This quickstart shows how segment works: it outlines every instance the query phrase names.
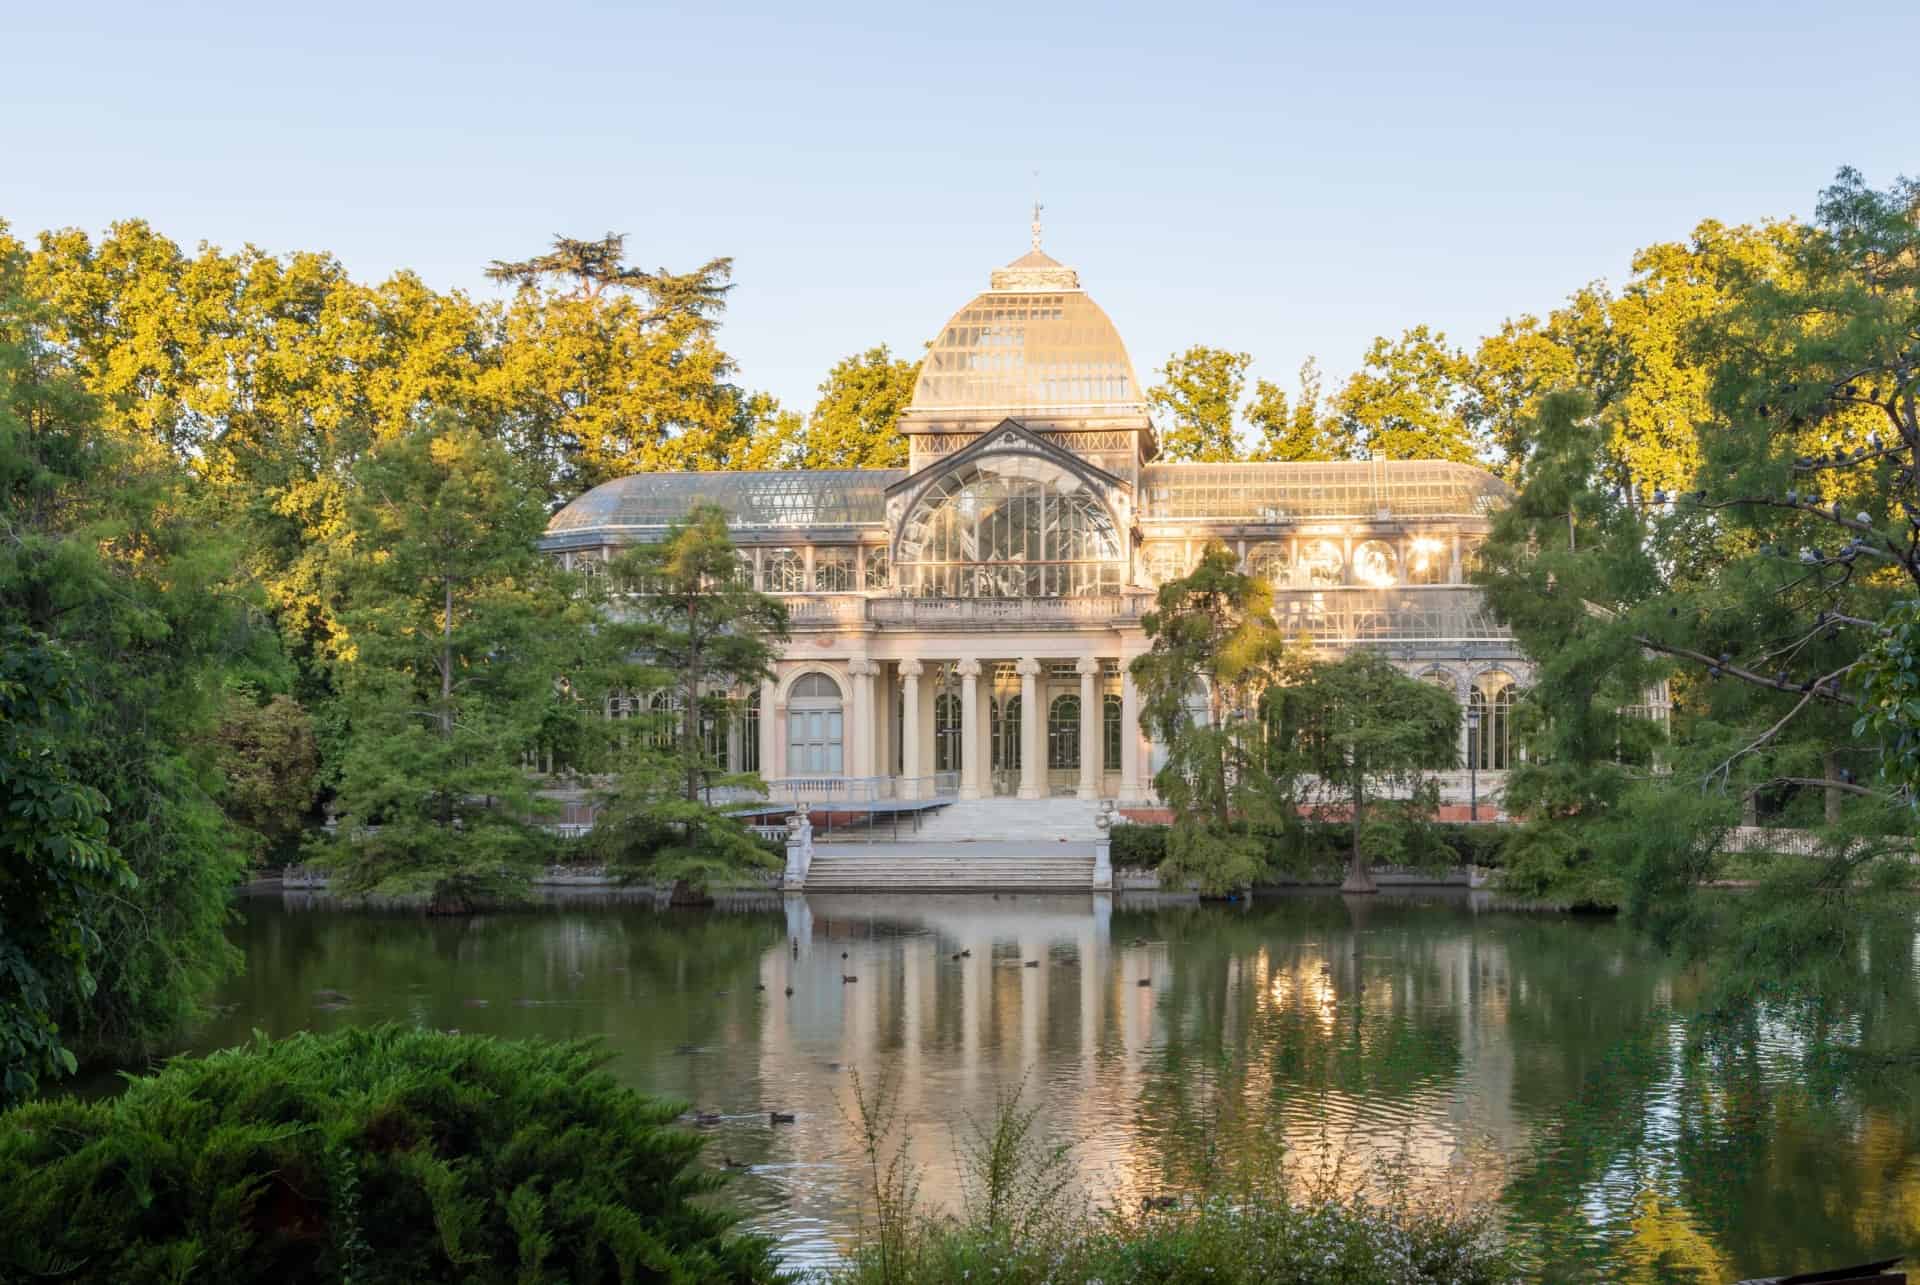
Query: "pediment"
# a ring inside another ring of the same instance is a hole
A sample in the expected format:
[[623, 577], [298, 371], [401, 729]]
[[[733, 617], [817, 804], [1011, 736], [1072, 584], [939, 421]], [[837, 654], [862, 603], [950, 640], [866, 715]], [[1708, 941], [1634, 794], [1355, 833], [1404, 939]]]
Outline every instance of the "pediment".
[[1010, 418], [1005, 418], [962, 448], [931, 463], [891, 484], [884, 492], [890, 499], [897, 494], [915, 492], [934, 477], [982, 456], [1008, 452], [1031, 453], [1056, 462], [1109, 491], [1127, 489], [1126, 482]]
[[1100, 493], [1122, 531], [1131, 527], [1132, 487], [1123, 479], [1112, 474], [1008, 417], [960, 449], [892, 483], [885, 491], [888, 524], [896, 533], [912, 501], [938, 479], [977, 460], [998, 455], [1024, 455], [1042, 458], [1085, 480]]

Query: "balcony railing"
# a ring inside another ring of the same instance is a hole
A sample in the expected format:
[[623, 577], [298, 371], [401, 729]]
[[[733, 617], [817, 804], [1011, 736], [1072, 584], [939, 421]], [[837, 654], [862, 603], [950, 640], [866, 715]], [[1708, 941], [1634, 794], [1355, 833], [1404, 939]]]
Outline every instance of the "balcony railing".
[[869, 617], [876, 625], [891, 626], [978, 629], [1035, 626], [1119, 623], [1137, 620], [1151, 605], [1152, 595], [1143, 593], [1058, 598], [876, 598], [869, 602]]

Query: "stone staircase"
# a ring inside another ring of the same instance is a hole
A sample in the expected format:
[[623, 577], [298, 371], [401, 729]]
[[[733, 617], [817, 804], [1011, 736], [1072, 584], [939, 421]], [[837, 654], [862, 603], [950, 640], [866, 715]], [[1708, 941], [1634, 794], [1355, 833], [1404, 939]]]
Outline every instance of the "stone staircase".
[[1053, 844], [1061, 840], [1083, 844], [1094, 842], [1100, 835], [1094, 821], [1099, 809], [1097, 801], [1058, 797], [1035, 800], [994, 798], [955, 802], [928, 817], [914, 836], [916, 842], [946, 844], [984, 841]]
[[865, 852], [857, 845], [837, 845], [817, 849], [805, 881], [805, 892], [882, 891], [994, 892], [1091, 891], [1096, 857], [1087, 852], [1089, 844], [1053, 845], [1065, 850], [1054, 854], [1042, 848], [1022, 854], [988, 851], [972, 854], [944, 845], [933, 851], [931, 845], [900, 843]]

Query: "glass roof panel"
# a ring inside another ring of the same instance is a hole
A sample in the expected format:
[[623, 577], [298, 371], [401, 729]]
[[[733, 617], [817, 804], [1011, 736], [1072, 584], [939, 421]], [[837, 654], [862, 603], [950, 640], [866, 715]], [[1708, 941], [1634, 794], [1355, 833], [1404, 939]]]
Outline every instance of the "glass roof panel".
[[594, 529], [661, 528], [683, 519], [695, 503], [704, 501], [719, 505], [729, 515], [730, 525], [741, 527], [786, 528], [880, 524], [885, 520], [885, 488], [905, 476], [905, 469], [862, 469], [638, 474], [603, 484], [570, 502], [548, 522], [548, 534]]
[[1342, 461], [1322, 463], [1152, 464], [1143, 469], [1143, 516], [1146, 520], [1208, 518], [1275, 522], [1327, 517], [1375, 517], [1384, 510], [1395, 516], [1483, 516], [1511, 501], [1513, 490], [1494, 475], [1474, 466], [1442, 461]]
[[916, 410], [1126, 407], [1137, 412], [1143, 397], [1126, 349], [1108, 316], [1083, 292], [1076, 290], [984, 292], [955, 314], [933, 341], [922, 364], [911, 406]]
[[1511, 641], [1511, 635], [1488, 611], [1480, 591], [1462, 586], [1442, 587], [1403, 587], [1392, 589], [1344, 588], [1310, 592], [1276, 590], [1274, 614], [1282, 629], [1290, 635], [1306, 634], [1318, 645], [1497, 643]]

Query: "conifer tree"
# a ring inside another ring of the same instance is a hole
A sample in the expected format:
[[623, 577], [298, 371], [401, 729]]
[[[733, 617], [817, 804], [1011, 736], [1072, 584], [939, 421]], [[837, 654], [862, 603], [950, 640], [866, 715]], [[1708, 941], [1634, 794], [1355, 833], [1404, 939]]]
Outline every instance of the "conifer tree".
[[701, 885], [771, 861], [768, 855], [724, 809], [729, 793], [759, 787], [757, 774], [727, 771], [726, 742], [739, 728], [747, 700], [771, 674], [777, 646], [788, 637], [785, 605], [752, 587], [728, 532], [725, 512], [714, 504], [698, 504], [659, 541], [634, 546], [615, 559], [606, 581], [616, 589], [600, 628], [611, 666], [602, 686], [627, 700], [646, 699], [647, 711], [616, 751], [614, 776], [594, 831], [594, 843], [619, 868], [655, 879]]
[[1284, 763], [1273, 757], [1257, 713], [1264, 693], [1290, 679], [1299, 665], [1273, 618], [1271, 589], [1262, 578], [1239, 572], [1235, 553], [1220, 543], [1209, 544], [1191, 573], [1163, 584], [1141, 623], [1153, 647], [1133, 661], [1130, 669], [1141, 695], [1141, 725], [1167, 746], [1167, 761], [1154, 778], [1155, 789], [1174, 813], [1164, 869], [1175, 880], [1195, 879], [1209, 893], [1248, 887], [1265, 869], [1265, 845], [1248, 827], [1292, 824], [1292, 782]]
[[587, 627], [582, 605], [566, 596], [563, 581], [533, 546], [546, 521], [540, 494], [526, 468], [470, 427], [442, 422], [382, 444], [361, 463], [351, 521], [356, 558], [346, 574], [344, 620], [352, 643], [336, 670], [351, 734], [339, 772], [337, 837], [321, 844], [320, 856], [349, 891], [421, 895], [436, 909], [460, 909], [480, 897], [517, 893], [545, 850], [531, 821], [539, 805], [523, 759], [540, 741], [546, 702], [556, 680], [555, 642]]

